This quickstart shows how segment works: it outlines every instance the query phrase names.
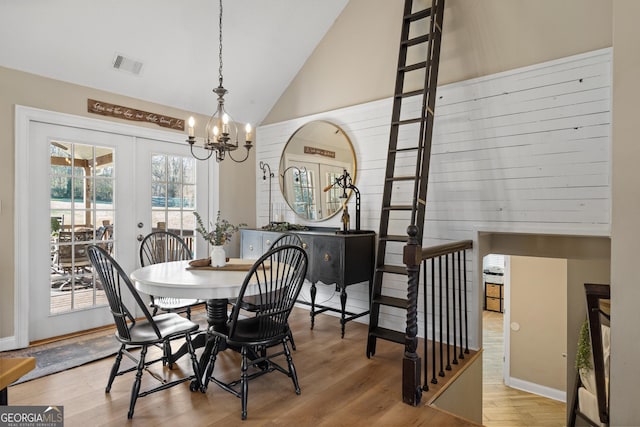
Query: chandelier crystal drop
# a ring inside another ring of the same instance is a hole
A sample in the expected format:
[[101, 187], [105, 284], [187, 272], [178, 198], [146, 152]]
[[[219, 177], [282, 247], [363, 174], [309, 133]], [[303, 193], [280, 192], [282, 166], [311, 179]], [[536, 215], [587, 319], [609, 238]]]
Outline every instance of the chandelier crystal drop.
[[[236, 123], [226, 111], [224, 97], [228, 92], [223, 85], [222, 33], [222, 17], [223, 13], [222, 0], [219, 0], [219, 76], [218, 74], [219, 86], [212, 91], [217, 95], [217, 109], [207, 122], [205, 130], [206, 137], [202, 148], [206, 149], [207, 153], [203, 156], [198, 156], [194, 151], [194, 147], [196, 142], [195, 133], [195, 119], [191, 116], [188, 121], [188, 137], [187, 141], [190, 146], [192, 156], [199, 160], [207, 160], [215, 154], [217, 163], [223, 161], [227, 155], [234, 161], [239, 163], [244, 161], [248, 158], [250, 149], [252, 148], [251, 131], [251, 124], [246, 124], [243, 136], [239, 132]], [[246, 151], [244, 158], [240, 159], [233, 158], [232, 152], [239, 148], [239, 139], [243, 138]]]

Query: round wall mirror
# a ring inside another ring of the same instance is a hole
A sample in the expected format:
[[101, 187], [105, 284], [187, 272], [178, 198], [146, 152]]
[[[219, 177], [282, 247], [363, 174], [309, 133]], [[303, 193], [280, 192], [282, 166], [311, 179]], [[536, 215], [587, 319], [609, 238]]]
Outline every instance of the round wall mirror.
[[338, 177], [342, 176], [345, 170], [350, 174], [355, 183], [356, 177], [356, 159], [354, 150], [350, 140], [341, 128], [327, 121], [312, 121], [301, 126], [289, 139], [283, 151], [279, 166], [279, 179], [282, 195], [296, 215], [305, 220], [312, 221], [322, 221], [332, 217], [339, 212], [350, 196], [351, 190], [345, 191], [337, 185], [333, 185]]

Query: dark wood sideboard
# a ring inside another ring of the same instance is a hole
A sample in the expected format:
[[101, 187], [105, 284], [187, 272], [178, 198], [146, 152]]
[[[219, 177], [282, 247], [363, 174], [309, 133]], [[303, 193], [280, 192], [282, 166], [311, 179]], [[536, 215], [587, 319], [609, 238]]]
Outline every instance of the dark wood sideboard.
[[[341, 332], [343, 338], [345, 331], [345, 323], [368, 314], [369, 310], [356, 313], [346, 310], [347, 296], [346, 288], [350, 285], [368, 281], [369, 301], [371, 296], [371, 291], [375, 261], [375, 231], [352, 231], [345, 234], [334, 228], [318, 227], [303, 231], [289, 231], [300, 236], [303, 242], [303, 248], [309, 257], [309, 266], [306, 278], [311, 282], [311, 303], [299, 300], [299, 303], [311, 305], [311, 326], [312, 330], [314, 326], [315, 315], [327, 311], [340, 312]], [[240, 229], [240, 252], [242, 258], [256, 259], [267, 251], [276, 238], [284, 233], [253, 229]], [[330, 285], [335, 285], [340, 291], [341, 309], [315, 303], [318, 282]]]

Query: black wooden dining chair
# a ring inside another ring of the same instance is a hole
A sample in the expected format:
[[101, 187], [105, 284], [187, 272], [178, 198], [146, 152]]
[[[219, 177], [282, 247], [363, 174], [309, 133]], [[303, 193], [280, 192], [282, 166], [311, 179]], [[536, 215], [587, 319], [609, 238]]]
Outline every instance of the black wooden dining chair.
[[[139, 253], [141, 266], [166, 262], [192, 259], [192, 253], [185, 241], [178, 235], [168, 231], [161, 230], [150, 233], [143, 240], [141, 244]], [[158, 310], [168, 312], [185, 313], [189, 320], [191, 317], [191, 307], [199, 305], [204, 305], [205, 301], [194, 299], [175, 298], [150, 295], [150, 306], [153, 310], [153, 315], [157, 314]]]
[[[278, 247], [288, 245], [292, 245], [302, 247], [303, 243], [301, 239], [298, 235], [291, 233], [285, 233], [278, 237], [271, 245], [268, 250], [271, 250]], [[241, 308], [246, 311], [253, 312], [258, 311], [259, 307], [259, 303], [257, 300], [257, 296], [246, 296], [241, 304]], [[231, 303], [235, 305], [235, 301]]]
[[[291, 233], [286, 233], [276, 238], [269, 248], [269, 250], [282, 246], [291, 245], [303, 247], [303, 241], [297, 234]], [[241, 303], [240, 308], [246, 311], [255, 313], [255, 312], [259, 311], [259, 303], [256, 296], [250, 295], [252, 296], [246, 296]], [[296, 350], [295, 342], [291, 333], [289, 338], [291, 343], [292, 349]], [[231, 304], [235, 304], [234, 300]]]
[[[293, 360], [287, 343], [290, 335], [288, 320], [305, 278], [308, 264], [307, 254], [300, 246], [287, 245], [272, 249], [257, 260], [248, 273], [242, 285], [238, 298], [238, 303], [233, 307], [228, 324], [228, 332], [217, 331], [210, 327], [209, 332], [213, 340], [212, 352], [204, 374], [202, 390], [206, 391], [209, 381], [213, 381], [225, 390], [241, 398], [242, 411], [241, 415], [243, 420], [247, 418], [248, 381], [262, 375], [276, 370], [288, 376], [292, 379], [296, 394], [300, 394], [300, 388]], [[228, 347], [240, 350], [242, 360], [241, 365], [240, 379], [229, 383], [224, 382], [214, 377], [213, 373], [218, 352]], [[240, 307], [243, 300], [252, 293], [259, 302], [255, 317], [240, 316]], [[273, 360], [283, 355], [287, 363], [286, 369]], [[282, 350], [271, 353], [271, 348], [282, 344]]]
[[[115, 377], [129, 372], [136, 371], [134, 383], [132, 388], [128, 416], [129, 420], [133, 417], [135, 405], [138, 397], [142, 397], [195, 378], [195, 383], [192, 387], [197, 388], [201, 376], [194, 348], [191, 341], [191, 334], [199, 329], [199, 325], [175, 313], [168, 313], [152, 316], [128, 277], [117, 262], [102, 248], [96, 245], [89, 245], [88, 250], [89, 258], [103, 286], [116, 327], [115, 337], [121, 344], [112, 367], [105, 392], [109, 393]], [[178, 338], [184, 338], [191, 358], [193, 374], [172, 381], [168, 381], [147, 369], [149, 365], [164, 360], [165, 356], [146, 361], [148, 347], [158, 345], [164, 348], [168, 345], [169, 341]], [[142, 375], [145, 370], [162, 383], [162, 385], [140, 392]], [[133, 314], [135, 311], [128, 309], [123, 300], [132, 297], [144, 319], [137, 321]], [[124, 354], [137, 365], [120, 371], [120, 364]], [[141, 349], [137, 357], [129, 350], [133, 349]]]

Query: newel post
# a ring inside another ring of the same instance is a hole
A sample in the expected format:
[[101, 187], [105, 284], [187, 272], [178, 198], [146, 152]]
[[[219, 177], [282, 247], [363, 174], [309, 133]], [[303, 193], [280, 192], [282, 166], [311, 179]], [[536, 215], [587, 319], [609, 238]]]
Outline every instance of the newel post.
[[403, 261], [406, 265], [408, 276], [407, 321], [405, 336], [405, 349], [403, 361], [403, 383], [402, 387], [403, 395], [403, 402], [411, 405], [416, 406], [420, 403], [422, 392], [420, 381], [421, 371], [421, 360], [416, 352], [418, 341], [417, 337], [418, 327], [418, 299], [419, 271], [422, 258], [422, 253], [421, 242], [418, 242], [418, 228], [414, 225], [410, 225], [407, 230], [409, 237], [407, 245], [405, 245], [403, 253]]

